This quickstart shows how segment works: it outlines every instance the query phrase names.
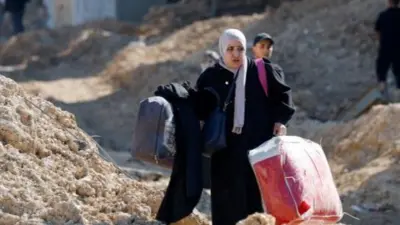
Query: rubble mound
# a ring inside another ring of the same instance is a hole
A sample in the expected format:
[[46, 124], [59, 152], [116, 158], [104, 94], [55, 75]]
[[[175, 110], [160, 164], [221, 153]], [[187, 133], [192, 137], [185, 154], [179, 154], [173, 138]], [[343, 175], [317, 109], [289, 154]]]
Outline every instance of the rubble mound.
[[400, 156], [400, 145], [397, 143], [400, 138], [400, 128], [397, 124], [392, 122], [400, 118], [400, 104], [392, 104], [390, 105], [378, 105], [373, 107], [364, 115], [354, 120], [346, 122], [336, 122], [324, 123], [307, 119], [304, 116], [305, 113], [300, 111], [300, 114], [296, 115], [291, 124], [290, 131], [298, 136], [299, 128], [302, 128], [300, 136], [309, 138], [319, 142], [330, 155], [331, 160], [339, 161], [344, 163], [353, 165], [353, 167], [360, 167], [365, 165], [365, 163], [381, 156], [389, 156], [397, 160]]
[[348, 223], [355, 224], [381, 224], [383, 220], [390, 224], [397, 224], [400, 218], [395, 215], [400, 208], [400, 187], [398, 184], [400, 181], [398, 174], [400, 171], [400, 128], [396, 122], [400, 119], [400, 104], [374, 106], [370, 111], [357, 119], [347, 122], [335, 122], [323, 123], [307, 119], [304, 112], [295, 116], [289, 128], [289, 134], [303, 136], [321, 144], [327, 155], [338, 188], [341, 194], [345, 209], [350, 213], [358, 213], [350, 207], [364, 205], [374, 208], [373, 210], [383, 210], [376, 214], [366, 211], [358, 215], [361, 219], [360, 223], [354, 223], [354, 219]]
[[275, 223], [276, 219], [272, 216], [265, 214], [260, 213], [256, 213], [254, 214], [249, 216], [245, 219], [241, 221], [240, 221], [235, 225], [275, 225]]
[[[229, 16], [201, 21], [196, 22], [172, 34], [158, 43], [146, 46], [128, 46], [119, 52], [101, 74], [108, 80], [111, 80], [117, 88], [122, 87], [130, 87], [134, 86], [136, 91], [137, 86], [147, 89], [150, 82], [148, 77], [154, 77], [159, 80], [152, 80], [158, 85], [166, 81], [168, 82], [177, 78], [186, 79], [191, 79], [198, 76], [200, 71], [200, 67], [197, 63], [193, 64], [184, 61], [186, 57], [198, 51], [207, 47], [214, 42], [218, 38], [222, 31], [228, 27], [232, 27], [241, 29], [249, 24], [262, 18], [261, 14], [257, 14], [250, 16], [241, 16], [235, 17]], [[195, 73], [192, 69], [193, 65], [199, 69]], [[139, 77], [144, 76], [144, 81]]]
[[[152, 6], [143, 18], [142, 24], [138, 25], [137, 33], [147, 38], [153, 39], [154, 38], [160, 40], [166, 36], [195, 22], [217, 17], [216, 16], [240, 15], [251, 14], [255, 12], [260, 13], [265, 10], [264, 9], [266, 2], [262, 0], [232, 0], [226, 1], [222, 4], [220, 2], [213, 6], [212, 1], [206, 0], [187, 0], [172, 4]], [[280, 0], [269, 0], [268, 4], [276, 6], [279, 5]]]
[[[375, 200], [396, 205], [396, 208], [400, 209], [400, 203], [399, 187], [393, 184], [400, 182], [399, 176], [392, 172], [400, 171], [399, 161], [400, 163], [400, 127], [395, 123], [400, 117], [400, 104], [394, 104], [388, 106], [380, 105], [373, 107], [368, 113], [353, 121], [332, 126], [327, 129], [321, 129], [319, 133], [323, 137], [322, 144], [327, 151], [330, 152], [330, 159], [341, 167], [339, 171], [342, 175], [338, 178], [337, 183], [347, 190], [356, 188], [360, 188], [359, 192], [370, 196], [362, 199]], [[369, 182], [367, 186], [366, 180], [372, 176], [385, 171], [386, 169], [386, 176], [377, 176], [375, 182]], [[346, 187], [350, 183], [345, 183], [351, 179], [351, 186]]]
[[269, 32], [276, 39], [275, 52], [272, 59], [277, 62], [283, 67], [289, 84], [294, 88], [297, 105], [307, 111], [308, 115], [323, 121], [332, 120], [343, 110], [348, 108], [358, 100], [365, 91], [371, 88], [376, 82], [375, 74], [376, 42], [373, 37], [374, 22], [380, 10], [385, 9], [384, 2], [369, 0], [351, 0], [325, 1], [303, 0], [304, 1], [283, 4], [273, 15], [246, 30], [246, 36], [252, 36], [259, 32]]
[[103, 21], [97, 21], [75, 27], [71, 26], [57, 29], [29, 31], [19, 35], [11, 37], [8, 41], [0, 45], [0, 65], [11, 65], [26, 64], [44, 67], [60, 63], [74, 62], [78, 60], [88, 63], [97, 63], [102, 59], [111, 59], [112, 55], [127, 44], [136, 40], [128, 34], [130, 34], [128, 25], [117, 23], [111, 20], [105, 20]]
[[[284, 68], [286, 80], [293, 88], [295, 104], [304, 109], [310, 117], [323, 121], [335, 120], [339, 114], [353, 105], [368, 90], [376, 84], [375, 72], [375, 63], [377, 42], [374, 38], [373, 30], [374, 22], [380, 10], [384, 9], [384, 3], [371, 0], [362, 1], [355, 0], [320, 1], [310, 0], [283, 2], [279, 8], [273, 13], [265, 13], [263, 18], [243, 28], [245, 34], [250, 45], [253, 37], [260, 32], [267, 32], [271, 34], [276, 42], [272, 59]], [[205, 49], [192, 55], [188, 60], [200, 63], [202, 53]], [[217, 37], [212, 44], [206, 48], [217, 50]]]
[[[78, 127], [73, 115], [58, 108], [45, 100], [27, 95], [15, 82], [0, 75], [0, 162], [2, 173], [0, 184], [0, 224], [8, 225], [21, 224], [42, 224], [46, 223], [59, 224], [161, 224], [152, 221], [161, 201], [165, 187], [154, 185], [150, 182], [144, 183], [130, 179], [111, 163], [105, 161], [100, 157], [95, 143]], [[199, 214], [185, 219], [184, 224], [207, 224], [207, 220], [202, 218]]]
[[205, 1], [199, 1], [195, 2], [185, 3], [180, 3], [164, 6], [166, 5], [155, 6], [151, 7], [148, 12], [143, 18], [143, 22], [138, 28], [138, 33], [148, 38], [158, 36], [163, 36], [167, 34], [172, 33], [177, 30], [198, 20], [206, 19], [208, 15], [207, 14], [208, 7]]
[[137, 30], [138, 26], [139, 25], [135, 24], [110, 18], [104, 18], [106, 19], [102, 19], [91, 21], [89, 21], [81, 25], [77, 26], [78, 27], [88, 29], [99, 29], [104, 30], [121, 35], [137, 36], [138, 34]]

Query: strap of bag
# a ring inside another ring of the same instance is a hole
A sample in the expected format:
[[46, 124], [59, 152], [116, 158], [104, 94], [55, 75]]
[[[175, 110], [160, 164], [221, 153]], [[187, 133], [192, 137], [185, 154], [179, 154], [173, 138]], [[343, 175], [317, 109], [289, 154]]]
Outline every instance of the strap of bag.
[[268, 92], [267, 77], [265, 66], [264, 62], [262, 58], [258, 58], [260, 59], [256, 59], [255, 62], [257, 67], [259, 80], [263, 88], [266, 95], [267, 96], [268, 96]]
[[226, 98], [223, 106], [223, 111], [226, 111], [227, 106], [229, 105], [229, 100], [230, 102], [233, 92], [233, 88], [234, 90], [235, 83], [238, 77], [240, 69], [241, 69], [241, 66], [240, 66], [237, 71], [231, 84]]

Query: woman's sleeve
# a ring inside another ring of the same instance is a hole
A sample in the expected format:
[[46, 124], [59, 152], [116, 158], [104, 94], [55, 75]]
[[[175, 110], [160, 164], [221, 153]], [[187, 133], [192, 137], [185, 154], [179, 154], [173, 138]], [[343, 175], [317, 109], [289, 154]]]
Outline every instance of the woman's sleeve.
[[200, 75], [196, 83], [195, 107], [196, 113], [198, 116], [200, 120], [205, 120], [211, 112], [216, 106], [217, 102], [214, 95], [209, 91], [206, 89], [211, 87], [211, 84], [209, 79], [211, 71], [209, 70], [211, 69], [207, 69]]
[[284, 74], [282, 68], [277, 65], [266, 65], [266, 67], [270, 67], [269, 69], [267, 68], [267, 74], [271, 74], [268, 77], [269, 87], [271, 91], [271, 97], [274, 103], [274, 117], [276, 122], [283, 124], [287, 124], [292, 117], [295, 112], [295, 108], [294, 104], [292, 100], [292, 92], [290, 87], [285, 83], [284, 78]]

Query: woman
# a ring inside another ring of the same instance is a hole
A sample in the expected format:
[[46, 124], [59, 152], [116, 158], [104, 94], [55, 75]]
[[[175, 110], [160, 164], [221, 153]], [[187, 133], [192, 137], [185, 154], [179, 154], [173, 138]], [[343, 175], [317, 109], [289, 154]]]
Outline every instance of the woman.
[[226, 29], [219, 40], [220, 61], [213, 66], [206, 69], [200, 76], [197, 82], [197, 87], [200, 98], [198, 105], [202, 119], [206, 118], [215, 106], [206, 89], [213, 88], [218, 94], [222, 102], [226, 98], [229, 86], [233, 81], [234, 75], [239, 68], [238, 78], [235, 83], [234, 97], [227, 109], [227, 148], [214, 153], [211, 158], [211, 169], [212, 219], [213, 225], [234, 225], [238, 221], [255, 212], [263, 212], [260, 195], [255, 177], [247, 157], [247, 152], [273, 137], [274, 134], [278, 134], [294, 113], [291, 97], [291, 89], [282, 80], [281, 70], [275, 70], [273, 65], [265, 60], [268, 85], [268, 98], [259, 80], [256, 64], [246, 57], [246, 39], [243, 33], [236, 29]]

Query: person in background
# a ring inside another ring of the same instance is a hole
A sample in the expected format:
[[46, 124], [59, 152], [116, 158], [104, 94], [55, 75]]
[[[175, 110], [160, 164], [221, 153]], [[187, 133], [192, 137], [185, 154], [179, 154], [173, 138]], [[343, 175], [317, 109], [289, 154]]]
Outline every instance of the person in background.
[[2, 39], [3, 31], [3, 23], [5, 15], [5, 0], [0, 0], [0, 39]]
[[254, 59], [255, 58], [262, 58], [273, 66], [275, 70], [280, 71], [279, 73], [282, 77], [281, 76], [282, 80], [285, 80], [284, 74], [282, 68], [277, 64], [273, 64], [270, 60], [272, 56], [273, 50], [274, 41], [270, 35], [266, 33], [261, 33], [257, 34], [255, 38], [254, 38], [252, 50]]
[[34, 1], [32, 0], [32, 3], [35, 4], [38, 9], [36, 22], [35, 20], [34, 25], [34, 29], [43, 29], [48, 27], [47, 25], [49, 21], [49, 10], [47, 6], [44, 1], [45, 0], [36, 0]]
[[282, 0], [267, 0], [266, 3], [265, 9], [264, 9], [267, 14], [268, 18], [269, 17], [273, 16], [281, 5], [282, 4]]
[[[240, 30], [227, 28], [219, 38], [219, 53], [221, 57], [219, 61], [205, 70], [199, 77], [196, 84], [198, 95], [197, 107], [200, 120], [205, 120], [216, 107], [216, 99], [206, 92], [210, 89], [214, 90], [221, 100], [220, 107], [224, 105], [224, 100], [227, 96], [231, 83], [235, 85], [233, 97], [226, 108], [226, 123], [227, 147], [214, 153], [211, 157], [211, 191], [212, 225], [234, 225], [239, 221], [256, 212], [263, 212], [262, 202], [256, 179], [248, 159], [248, 151], [253, 149], [270, 139], [275, 135], [282, 135], [285, 125], [291, 118], [295, 111], [291, 95], [291, 89], [282, 79], [282, 70], [278, 71], [268, 60], [264, 58], [264, 65], [266, 70], [268, 93], [268, 97], [259, 81], [257, 67], [254, 61], [246, 56], [246, 38]], [[238, 72], [238, 78], [234, 81], [235, 73]]]
[[273, 50], [274, 41], [270, 35], [266, 33], [261, 33], [257, 34], [255, 38], [254, 38], [252, 50], [254, 58], [263, 58], [265, 57], [269, 59], [272, 56]]
[[395, 92], [395, 98], [397, 101], [399, 97], [400, 83], [400, 10], [399, 6], [400, 0], [387, 0], [388, 8], [381, 12], [378, 17], [375, 24], [375, 31], [379, 40], [379, 45], [378, 54], [376, 62], [376, 72], [380, 90], [386, 98], [389, 98], [388, 94], [387, 81], [387, 74], [390, 68], [391, 68], [395, 78], [397, 89]]
[[5, 11], [10, 13], [13, 26], [13, 34], [15, 35], [24, 32], [23, 18], [24, 16], [26, 5], [30, 0], [5, 0]]

